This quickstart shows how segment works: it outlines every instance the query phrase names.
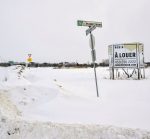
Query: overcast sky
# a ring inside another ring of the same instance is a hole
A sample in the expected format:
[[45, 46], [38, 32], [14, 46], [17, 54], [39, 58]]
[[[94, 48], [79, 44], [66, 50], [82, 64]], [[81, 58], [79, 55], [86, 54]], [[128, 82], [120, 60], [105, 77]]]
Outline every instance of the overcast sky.
[[89, 36], [85, 36], [85, 31], [88, 27], [78, 27], [76, 23], [78, 19], [84, 20], [99, 21], [103, 23], [103, 28], [97, 28], [93, 33], [95, 37], [96, 41], [95, 45], [97, 57], [97, 62], [102, 60], [108, 58], [108, 45], [116, 43], [122, 43], [139, 42], [144, 43], [145, 59], [146, 61], [150, 61], [150, 1], [148, 0], [0, 0], [0, 60], [26, 61], [28, 53], [32, 53], [33, 61], [38, 62], [59, 62], [64, 61], [91, 62], [91, 54], [89, 44]]

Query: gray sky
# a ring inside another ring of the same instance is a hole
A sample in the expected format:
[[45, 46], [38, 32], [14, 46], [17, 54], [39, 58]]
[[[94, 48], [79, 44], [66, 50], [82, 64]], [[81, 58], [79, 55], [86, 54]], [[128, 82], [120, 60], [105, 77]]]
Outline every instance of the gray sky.
[[97, 62], [101, 61], [100, 60], [108, 58], [108, 45], [115, 43], [122, 43], [139, 42], [144, 43], [145, 53], [145, 61], [150, 61], [150, 15], [150, 1], [148, 0], [0, 0], [0, 59], [7, 60], [22, 61], [26, 61], [28, 53], [32, 53], [33, 61], [38, 62], [52, 62], [69, 61], [86, 62], [91, 61], [91, 54], [89, 44], [89, 36], [86, 36], [85, 33], [86, 27], [78, 27], [76, 23], [78, 19], [84, 20], [99, 21], [103, 21], [103, 28], [97, 28], [93, 33], [95, 37], [96, 41], [96, 46]]

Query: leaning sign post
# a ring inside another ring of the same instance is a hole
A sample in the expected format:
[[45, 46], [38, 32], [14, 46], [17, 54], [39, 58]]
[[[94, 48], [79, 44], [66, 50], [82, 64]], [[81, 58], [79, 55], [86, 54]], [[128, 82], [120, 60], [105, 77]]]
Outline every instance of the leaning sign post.
[[96, 68], [95, 64], [96, 58], [95, 43], [95, 38], [92, 33], [92, 31], [96, 29], [96, 27], [102, 27], [102, 22], [87, 21], [79, 20], [77, 22], [78, 27], [79, 26], [85, 26], [89, 27], [86, 31], [86, 35], [89, 35], [90, 33], [90, 40], [89, 41], [91, 50], [92, 60], [94, 68], [95, 81], [96, 87], [97, 97], [99, 97], [98, 86], [97, 81]]

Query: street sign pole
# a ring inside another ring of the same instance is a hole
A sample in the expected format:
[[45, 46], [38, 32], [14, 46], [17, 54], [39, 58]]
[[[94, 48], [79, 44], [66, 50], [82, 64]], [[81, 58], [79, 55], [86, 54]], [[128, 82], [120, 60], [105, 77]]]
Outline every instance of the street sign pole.
[[95, 44], [95, 39], [93, 35], [92, 36], [92, 31], [96, 29], [96, 27], [100, 27], [101, 29], [102, 25], [102, 22], [87, 21], [79, 20], [77, 22], [78, 27], [79, 26], [85, 26], [89, 27], [86, 31], [86, 35], [90, 34], [90, 46], [92, 50], [91, 50], [93, 65], [94, 69], [95, 81], [96, 87], [97, 97], [99, 97], [98, 86], [97, 81], [96, 66], [95, 62], [96, 60], [96, 52], [94, 48]]
[[95, 63], [96, 57], [94, 46], [94, 42], [92, 33], [90, 31], [90, 39], [91, 43], [89, 44], [91, 44], [92, 54], [92, 58], [94, 70], [95, 80], [96, 87], [97, 97], [99, 97], [98, 87], [97, 80], [96, 67]]

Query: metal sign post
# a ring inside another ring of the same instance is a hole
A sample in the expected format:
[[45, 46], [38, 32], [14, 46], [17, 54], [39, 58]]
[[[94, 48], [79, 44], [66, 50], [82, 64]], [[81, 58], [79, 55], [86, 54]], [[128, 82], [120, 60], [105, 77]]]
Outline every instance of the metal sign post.
[[96, 29], [96, 27], [102, 27], [102, 22], [98, 22], [88, 21], [78, 20], [77, 23], [78, 26], [88, 26], [89, 27], [86, 31], [86, 35], [90, 34], [90, 46], [92, 50], [91, 51], [93, 65], [94, 69], [95, 81], [96, 87], [97, 97], [99, 97], [98, 87], [97, 80], [96, 67], [95, 63], [96, 59], [96, 52], [94, 46], [95, 48], [95, 39], [92, 33], [92, 31]]
[[27, 63], [26, 62], [26, 66], [27, 68], [32, 61], [32, 54], [28, 54]]
[[90, 31], [90, 46], [92, 50], [91, 50], [93, 65], [94, 69], [95, 81], [96, 87], [97, 97], [99, 97], [98, 87], [97, 80], [96, 67], [95, 63], [96, 59], [96, 52], [94, 48], [95, 46], [95, 40], [93, 35]]

